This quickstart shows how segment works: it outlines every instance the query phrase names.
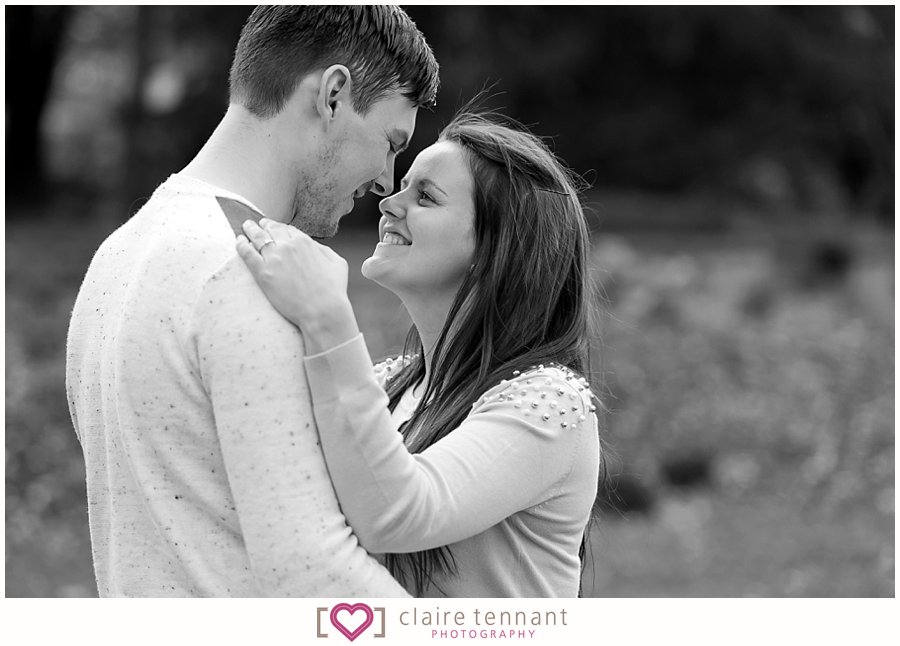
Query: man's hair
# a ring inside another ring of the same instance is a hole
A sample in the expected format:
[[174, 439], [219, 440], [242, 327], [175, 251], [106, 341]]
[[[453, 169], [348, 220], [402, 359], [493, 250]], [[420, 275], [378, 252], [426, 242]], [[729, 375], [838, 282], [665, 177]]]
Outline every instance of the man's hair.
[[306, 75], [334, 64], [343, 64], [349, 69], [352, 81], [352, 105], [357, 112], [364, 115], [374, 103], [392, 92], [399, 92], [418, 107], [430, 107], [434, 105], [439, 82], [437, 62], [423, 35], [404, 11], [396, 6], [314, 6], [281, 5], [255, 7], [242, 30], [230, 72], [230, 101], [241, 105], [259, 117], [266, 118], [278, 113]]

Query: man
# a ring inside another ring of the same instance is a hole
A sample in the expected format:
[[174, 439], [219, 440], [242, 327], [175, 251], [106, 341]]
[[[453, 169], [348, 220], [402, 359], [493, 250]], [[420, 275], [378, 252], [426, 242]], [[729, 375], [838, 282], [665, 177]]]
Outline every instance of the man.
[[274, 311], [235, 251], [235, 235], [248, 215], [289, 222], [313, 236], [331, 236], [355, 199], [370, 190], [382, 196], [392, 192], [394, 158], [412, 137], [417, 108], [433, 103], [438, 85], [437, 64], [421, 33], [400, 8], [369, 6], [276, 6], [255, 8], [242, 31], [232, 67], [230, 107], [207, 143], [182, 172], [169, 178], [134, 217], [103, 242], [86, 274], [70, 322], [67, 352], [67, 389], [73, 422], [84, 452], [94, 564], [100, 596], [398, 596], [406, 593], [358, 544], [340, 511], [320, 451], [303, 365], [304, 345], [300, 332]]

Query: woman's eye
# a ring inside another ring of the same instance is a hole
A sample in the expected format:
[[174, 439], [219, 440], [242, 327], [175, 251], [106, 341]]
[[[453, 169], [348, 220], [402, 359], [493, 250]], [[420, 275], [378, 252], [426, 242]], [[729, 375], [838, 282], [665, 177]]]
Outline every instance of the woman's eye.
[[419, 201], [427, 201], [432, 202], [434, 201], [428, 193], [424, 191], [419, 191]]

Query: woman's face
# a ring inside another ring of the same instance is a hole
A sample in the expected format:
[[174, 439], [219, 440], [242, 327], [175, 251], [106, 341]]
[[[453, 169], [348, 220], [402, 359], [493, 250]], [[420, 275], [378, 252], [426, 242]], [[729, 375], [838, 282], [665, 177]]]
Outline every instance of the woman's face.
[[380, 241], [371, 256], [362, 265], [362, 275], [399, 294], [422, 294], [445, 297], [455, 294], [472, 262], [474, 251], [474, 184], [463, 148], [455, 142], [439, 141], [420, 153], [401, 182], [400, 191], [380, 202], [381, 217], [379, 228]]

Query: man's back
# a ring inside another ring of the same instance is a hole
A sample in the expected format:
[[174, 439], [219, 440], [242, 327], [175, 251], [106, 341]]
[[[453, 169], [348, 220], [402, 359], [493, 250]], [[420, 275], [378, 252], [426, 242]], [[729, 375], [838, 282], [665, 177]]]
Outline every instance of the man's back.
[[304, 596], [366, 594], [377, 597], [403, 593], [397, 584], [359, 548], [340, 514], [318, 446], [302, 364], [303, 347], [299, 332], [273, 311], [234, 251], [234, 232], [215, 201], [216, 188], [182, 176], [173, 176], [129, 222], [110, 236], [96, 253], [77, 299], [70, 326], [67, 353], [67, 388], [72, 415], [85, 455], [90, 524], [100, 596]]

